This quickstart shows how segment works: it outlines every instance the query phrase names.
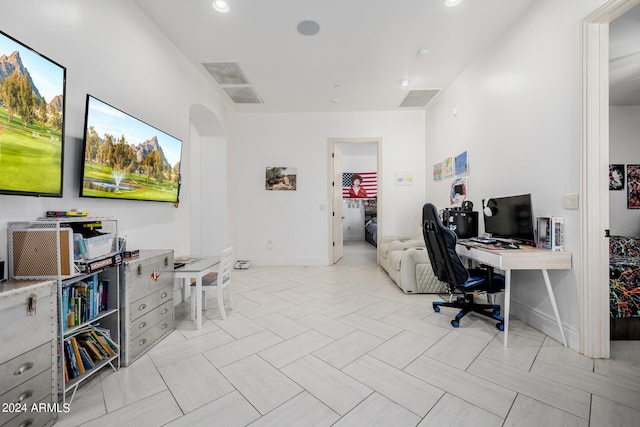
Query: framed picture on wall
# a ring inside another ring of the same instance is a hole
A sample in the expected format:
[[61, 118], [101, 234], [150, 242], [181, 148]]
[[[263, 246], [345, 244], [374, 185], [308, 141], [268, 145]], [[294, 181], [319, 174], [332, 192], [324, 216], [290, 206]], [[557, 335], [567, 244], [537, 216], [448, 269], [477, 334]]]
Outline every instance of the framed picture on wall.
[[454, 159], [453, 157], [449, 157], [444, 160], [443, 164], [445, 177], [452, 176], [454, 173]]
[[458, 175], [468, 171], [468, 155], [466, 150], [455, 157], [455, 174]]
[[609, 164], [609, 190], [614, 191], [624, 190], [625, 174], [624, 164]]
[[433, 171], [433, 180], [435, 181], [439, 181], [443, 179], [443, 163], [442, 162], [434, 164]]
[[628, 209], [640, 209], [640, 165], [638, 164], [627, 165], [627, 204]]
[[297, 168], [293, 167], [266, 167], [265, 190], [272, 191], [295, 191], [297, 187]]

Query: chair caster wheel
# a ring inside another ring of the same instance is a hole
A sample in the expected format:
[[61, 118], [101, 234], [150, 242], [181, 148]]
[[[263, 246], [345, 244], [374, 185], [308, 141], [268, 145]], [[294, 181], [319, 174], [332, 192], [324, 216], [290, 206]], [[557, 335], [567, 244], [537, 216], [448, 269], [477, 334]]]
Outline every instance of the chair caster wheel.
[[497, 323], [496, 326], [499, 331], [504, 331], [504, 324], [500, 323]]
[[493, 315], [496, 316], [500, 316], [500, 309], [496, 309], [493, 311]]
[[440, 312], [440, 308], [439, 305], [438, 305], [434, 303], [433, 305], [433, 309], [435, 313]]
[[451, 323], [454, 328], [458, 328], [459, 326], [459, 321], [454, 319], [454, 320], [451, 321]]

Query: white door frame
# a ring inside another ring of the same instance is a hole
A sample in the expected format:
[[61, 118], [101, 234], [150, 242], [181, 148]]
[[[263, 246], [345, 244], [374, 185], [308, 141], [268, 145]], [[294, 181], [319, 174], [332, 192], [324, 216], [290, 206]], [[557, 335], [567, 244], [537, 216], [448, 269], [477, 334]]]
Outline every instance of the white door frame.
[[604, 232], [609, 228], [609, 202], [608, 179], [609, 149], [609, 23], [636, 5], [640, 4], [640, 0], [610, 0], [583, 20], [582, 30], [583, 48], [583, 63], [581, 169], [581, 189], [582, 199], [581, 222], [581, 256], [579, 297], [580, 301], [580, 352], [588, 357], [599, 358], [609, 358], [610, 350], [609, 280], [609, 241]]
[[382, 196], [383, 191], [382, 178], [382, 138], [328, 138], [328, 173], [329, 179], [328, 188], [330, 204], [330, 208], [328, 212], [329, 233], [328, 240], [328, 261], [330, 266], [333, 260], [333, 246], [334, 238], [333, 233], [333, 213], [336, 209], [333, 205], [333, 160], [332, 155], [336, 144], [352, 143], [354, 144], [371, 143], [375, 143], [377, 148], [376, 156], [377, 160], [377, 210], [378, 224], [377, 235], [382, 237], [382, 209], [381, 209], [383, 197]]

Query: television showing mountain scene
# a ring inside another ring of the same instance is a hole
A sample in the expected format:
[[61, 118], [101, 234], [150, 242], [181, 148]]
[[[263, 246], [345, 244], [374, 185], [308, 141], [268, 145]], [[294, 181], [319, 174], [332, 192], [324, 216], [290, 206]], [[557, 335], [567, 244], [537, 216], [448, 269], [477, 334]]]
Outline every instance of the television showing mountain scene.
[[89, 197], [154, 201], [178, 203], [182, 141], [88, 94], [87, 98], [83, 155], [81, 197]]
[[0, 193], [5, 194], [62, 197], [65, 85], [66, 69], [0, 31]]

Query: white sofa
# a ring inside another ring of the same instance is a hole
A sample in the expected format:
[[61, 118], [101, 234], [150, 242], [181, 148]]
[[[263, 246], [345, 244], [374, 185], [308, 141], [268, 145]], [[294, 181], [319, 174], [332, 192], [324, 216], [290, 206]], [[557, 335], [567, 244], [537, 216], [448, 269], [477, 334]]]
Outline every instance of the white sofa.
[[447, 284], [438, 280], [433, 273], [422, 233], [422, 229], [419, 225], [412, 236], [387, 236], [382, 238], [378, 245], [378, 261], [380, 265], [404, 293], [444, 293], [448, 292]]

